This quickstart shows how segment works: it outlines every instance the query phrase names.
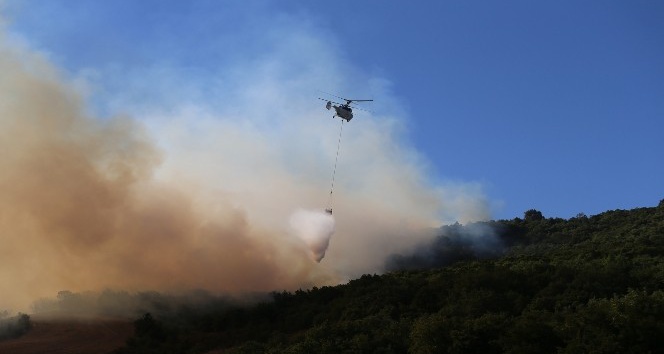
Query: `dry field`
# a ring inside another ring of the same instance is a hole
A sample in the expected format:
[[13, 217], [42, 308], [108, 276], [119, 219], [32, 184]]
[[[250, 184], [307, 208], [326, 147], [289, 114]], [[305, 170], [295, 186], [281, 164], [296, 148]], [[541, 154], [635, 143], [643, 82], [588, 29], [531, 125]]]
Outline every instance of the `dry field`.
[[133, 334], [133, 323], [129, 320], [105, 319], [46, 319], [32, 318], [33, 328], [22, 337], [15, 339], [0, 341], [0, 353], [25, 354], [91, 354], [108, 353], [123, 345], [127, 339]]

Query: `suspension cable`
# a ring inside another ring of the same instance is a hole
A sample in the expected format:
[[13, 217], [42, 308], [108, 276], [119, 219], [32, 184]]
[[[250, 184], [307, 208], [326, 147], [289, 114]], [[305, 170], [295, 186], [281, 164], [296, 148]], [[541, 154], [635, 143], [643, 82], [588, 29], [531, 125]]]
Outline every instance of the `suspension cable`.
[[326, 210], [331, 214], [332, 212], [332, 201], [333, 203], [332, 197], [334, 188], [336, 171], [338, 159], [339, 157], [340, 146], [343, 128], [344, 119], [340, 119], [341, 121], [340, 131], [339, 133], [337, 151], [335, 161], [332, 178], [328, 204], [329, 208]]

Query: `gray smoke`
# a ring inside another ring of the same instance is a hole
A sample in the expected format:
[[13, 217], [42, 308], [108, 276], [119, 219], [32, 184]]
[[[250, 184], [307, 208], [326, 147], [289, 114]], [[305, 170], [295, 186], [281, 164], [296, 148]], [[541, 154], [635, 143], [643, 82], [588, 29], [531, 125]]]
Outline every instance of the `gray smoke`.
[[448, 225], [432, 231], [437, 235], [430, 240], [422, 243], [409, 252], [391, 255], [387, 258], [386, 269], [392, 271], [401, 270], [427, 269], [444, 267], [458, 262], [497, 257], [503, 254], [506, 248], [499, 236], [500, 226], [495, 223], [476, 222], [464, 225], [458, 224]]

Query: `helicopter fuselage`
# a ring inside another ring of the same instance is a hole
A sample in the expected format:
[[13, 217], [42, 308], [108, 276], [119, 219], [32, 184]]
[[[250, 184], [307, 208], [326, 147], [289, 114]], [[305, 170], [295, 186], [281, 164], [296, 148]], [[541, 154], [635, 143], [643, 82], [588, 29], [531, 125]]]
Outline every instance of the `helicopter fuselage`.
[[336, 112], [336, 116], [338, 116], [341, 118], [347, 120], [345, 121], [350, 121], [353, 117], [352, 109], [351, 108], [344, 105], [340, 106], [334, 106], [334, 108]]
[[337, 116], [348, 121], [350, 121], [353, 117], [352, 109], [346, 104], [337, 106], [332, 104], [328, 101], [326, 107], [328, 110], [334, 107], [335, 113], [333, 117]]

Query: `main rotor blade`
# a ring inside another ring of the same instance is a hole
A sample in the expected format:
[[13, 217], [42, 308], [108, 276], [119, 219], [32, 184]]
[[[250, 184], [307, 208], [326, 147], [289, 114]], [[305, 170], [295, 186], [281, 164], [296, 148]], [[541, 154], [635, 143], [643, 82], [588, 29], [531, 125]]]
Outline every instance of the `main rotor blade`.
[[371, 113], [375, 113], [372, 111], [368, 110], [354, 106], [349, 106], [354, 110], [359, 110]]
[[347, 99], [342, 97], [326, 92], [318, 90], [317, 91], [334, 97], [347, 101], [349, 100]]
[[321, 97], [317, 98], [326, 102], [329, 102], [334, 103], [340, 105], [344, 105], [341, 103], [337, 102], [326, 99], [320, 98]]
[[[319, 90], [316, 91], [344, 100], [345, 102], [346, 100], [346, 104], [349, 104], [353, 102], [370, 102], [374, 100], [372, 99], [349, 99], [339, 96], [326, 92]], [[334, 102], [335, 103], [339, 104], [340, 103]]]

